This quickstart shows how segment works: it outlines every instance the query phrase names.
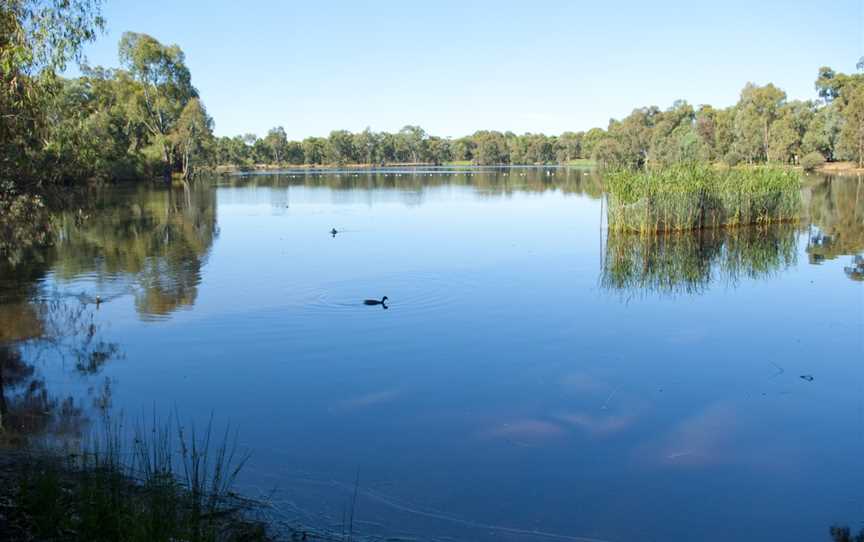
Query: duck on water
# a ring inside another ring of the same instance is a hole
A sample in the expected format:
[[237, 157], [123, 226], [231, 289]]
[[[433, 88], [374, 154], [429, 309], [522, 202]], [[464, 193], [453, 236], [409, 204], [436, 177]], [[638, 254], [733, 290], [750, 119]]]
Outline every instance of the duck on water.
[[380, 300], [372, 299], [367, 299], [363, 301], [364, 305], [368, 305], [372, 306], [375, 305], [379, 305], [384, 306], [385, 309], [386, 307], [386, 302], [388, 298], [389, 297], [385, 296]]

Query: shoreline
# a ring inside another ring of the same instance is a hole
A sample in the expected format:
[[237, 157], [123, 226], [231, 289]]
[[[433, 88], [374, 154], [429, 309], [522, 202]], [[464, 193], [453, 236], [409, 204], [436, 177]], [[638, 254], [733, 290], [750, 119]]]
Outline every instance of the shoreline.
[[[195, 494], [196, 488], [183, 487], [181, 480], [171, 483], [156, 479], [137, 479], [110, 458], [87, 459], [55, 450], [20, 449], [0, 447], [0, 539], [15, 542], [49, 539], [81, 542], [106, 529], [126, 539], [140, 539], [157, 533], [182, 540], [196, 534], [204, 540], [272, 542], [280, 535], [262, 513], [267, 505], [230, 492], [223, 495]], [[164, 506], [173, 511], [166, 517], [153, 517], [152, 512], [166, 513]]]
[[231, 165], [217, 165], [213, 170], [216, 174], [227, 175], [246, 172], [267, 171], [296, 170], [322, 171], [337, 170], [365, 170], [386, 168], [439, 167], [478, 167], [498, 168], [509, 167], [593, 167], [597, 165], [595, 161], [583, 159], [562, 163], [512, 164], [508, 163], [488, 164], [475, 164], [469, 161], [453, 161], [441, 163], [423, 162], [399, 162], [379, 164], [372, 163], [332, 164], [257, 164], [245, 166]]
[[836, 162], [826, 162], [815, 168], [813, 172], [826, 175], [860, 175], [864, 174], [864, 167], [859, 167], [855, 162], [847, 161], [838, 161]]

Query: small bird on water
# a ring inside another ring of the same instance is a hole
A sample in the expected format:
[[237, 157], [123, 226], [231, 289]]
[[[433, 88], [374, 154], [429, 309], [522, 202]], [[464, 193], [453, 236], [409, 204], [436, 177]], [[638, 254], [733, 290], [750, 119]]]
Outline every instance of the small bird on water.
[[381, 305], [385, 307], [386, 309], [386, 302], [389, 298], [385, 295], [381, 300], [369, 299], [364, 300], [364, 305]]
[[335, 236], [339, 233], [334, 227], [333, 229], [331, 229], [330, 233], [335, 239]]

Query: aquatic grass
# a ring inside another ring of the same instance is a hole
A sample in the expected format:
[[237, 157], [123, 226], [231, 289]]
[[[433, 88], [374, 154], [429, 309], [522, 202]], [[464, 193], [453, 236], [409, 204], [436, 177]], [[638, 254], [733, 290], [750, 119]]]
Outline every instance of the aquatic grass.
[[720, 168], [705, 164], [680, 164], [637, 171], [622, 169], [608, 172], [606, 176], [609, 191], [608, 224], [611, 231], [651, 234], [663, 232], [744, 226], [794, 221], [798, 218], [801, 207], [800, 191], [801, 179], [797, 172], [772, 167]]
[[121, 423], [107, 423], [100, 436], [80, 451], [71, 450], [61, 458], [51, 454], [28, 461], [21, 473], [15, 498], [17, 507], [36, 538], [90, 541], [170, 541], [209, 542], [243, 540], [268, 540], [263, 524], [247, 518], [256, 504], [236, 495], [231, 489], [248, 456], [237, 454], [236, 437], [232, 439], [227, 429], [221, 441], [213, 439], [212, 419], [201, 436], [193, 428], [187, 434], [179, 423], [175, 432], [171, 423], [161, 425], [154, 419], [152, 426], [140, 424], [134, 428], [131, 440], [125, 439]]

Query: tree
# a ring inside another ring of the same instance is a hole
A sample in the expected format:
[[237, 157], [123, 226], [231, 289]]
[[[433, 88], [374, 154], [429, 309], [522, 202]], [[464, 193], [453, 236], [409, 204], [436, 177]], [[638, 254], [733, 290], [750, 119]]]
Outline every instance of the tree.
[[327, 152], [328, 162], [340, 164], [350, 163], [355, 161], [355, 150], [351, 133], [345, 130], [337, 130], [331, 132], [328, 139]]
[[424, 160], [426, 148], [426, 132], [419, 126], [406, 125], [400, 131], [398, 135], [398, 150], [402, 154], [401, 159], [405, 161], [409, 160], [414, 163], [418, 163]]
[[606, 138], [606, 132], [601, 128], [597, 128], [596, 127], [588, 130], [582, 138], [581, 156], [585, 158], [593, 158], [595, 149], [598, 143], [602, 140]]
[[152, 142], [160, 152], [163, 165], [163, 172], [166, 180], [170, 179], [174, 158], [174, 150], [171, 135], [180, 116], [189, 101], [198, 97], [197, 90], [192, 86], [190, 73], [185, 64], [185, 55], [177, 45], [165, 46], [149, 35], [130, 32], [125, 32], [122, 37], [119, 46], [120, 61], [137, 84], [128, 97], [131, 117], [144, 125], [152, 137]]
[[304, 156], [303, 147], [301, 143], [297, 141], [289, 141], [286, 146], [285, 158], [287, 162], [293, 165], [299, 165], [304, 163]]
[[802, 139], [802, 150], [805, 154], [813, 152], [818, 152], [827, 160], [834, 159], [838, 136], [840, 129], [840, 117], [834, 103], [820, 108], [819, 108], [812, 117], [807, 127], [804, 135]]
[[198, 98], [193, 98], [187, 103], [178, 120], [174, 137], [174, 142], [180, 153], [182, 175], [184, 180], [191, 180], [196, 168], [206, 161], [210, 149], [213, 137], [212, 133], [213, 121], [206, 112], [205, 108]]
[[760, 87], [749, 82], [742, 91], [740, 99], [736, 107], [735, 132], [738, 149], [743, 155], [752, 161], [768, 159], [772, 125], [777, 120], [781, 108], [786, 101], [786, 93], [771, 84]]
[[795, 101], [786, 103], [780, 110], [779, 117], [772, 130], [769, 147], [769, 159], [787, 163], [797, 164], [802, 156], [802, 149], [803, 139], [814, 114], [813, 104], [809, 102]]
[[57, 90], [55, 73], [64, 70], [69, 62], [80, 62], [83, 58], [82, 46], [95, 38], [104, 27], [99, 0], [56, 1], [34, 0], [4, 0], [0, 5], [0, 180], [11, 183], [20, 188], [40, 185], [47, 173], [42, 158], [45, 131], [48, 127], [45, 116], [44, 104]]
[[[621, 164], [631, 167], [642, 167], [648, 161], [653, 129], [660, 114], [659, 108], [655, 106], [634, 109], [631, 114], [620, 121], [610, 120], [607, 136], [616, 141], [616, 153]], [[607, 146], [606, 151], [613, 147]]]
[[856, 161], [859, 167], [864, 167], [864, 86], [858, 84], [848, 96], [848, 100], [842, 114], [842, 126], [839, 135], [838, 148], [843, 157]]
[[304, 153], [305, 164], [322, 164], [324, 161], [327, 148], [327, 140], [322, 138], [310, 137], [303, 140], [302, 145]]
[[264, 139], [264, 144], [270, 149], [272, 163], [281, 164], [285, 158], [287, 143], [287, 135], [282, 125], [269, 130], [267, 135]]
[[488, 165], [509, 163], [509, 152], [506, 140], [501, 132], [493, 131], [478, 131], [472, 137], [476, 144], [476, 148], [474, 152], [474, 162], [481, 165]]
[[428, 146], [429, 158], [434, 164], [439, 165], [452, 159], [450, 140], [433, 136], [428, 139]]
[[584, 136], [584, 132], [563, 132], [557, 141], [558, 151], [556, 154], [557, 161], [563, 163], [581, 158], [583, 158], [582, 151], [582, 140]]
[[471, 137], [463, 137], [455, 141], [452, 146], [452, 151], [453, 159], [461, 161], [471, 161], [474, 159], [474, 155], [476, 148], [476, 144]]
[[353, 147], [359, 159], [366, 164], [372, 164], [378, 162], [379, 148], [379, 136], [371, 131], [368, 126], [364, 131], [354, 135]]
[[660, 164], [669, 164], [686, 161], [694, 161], [699, 159], [700, 140], [695, 130], [694, 125], [696, 116], [692, 107], [686, 101], [680, 100], [675, 102], [671, 108], [655, 116], [649, 152], [649, 161]]

